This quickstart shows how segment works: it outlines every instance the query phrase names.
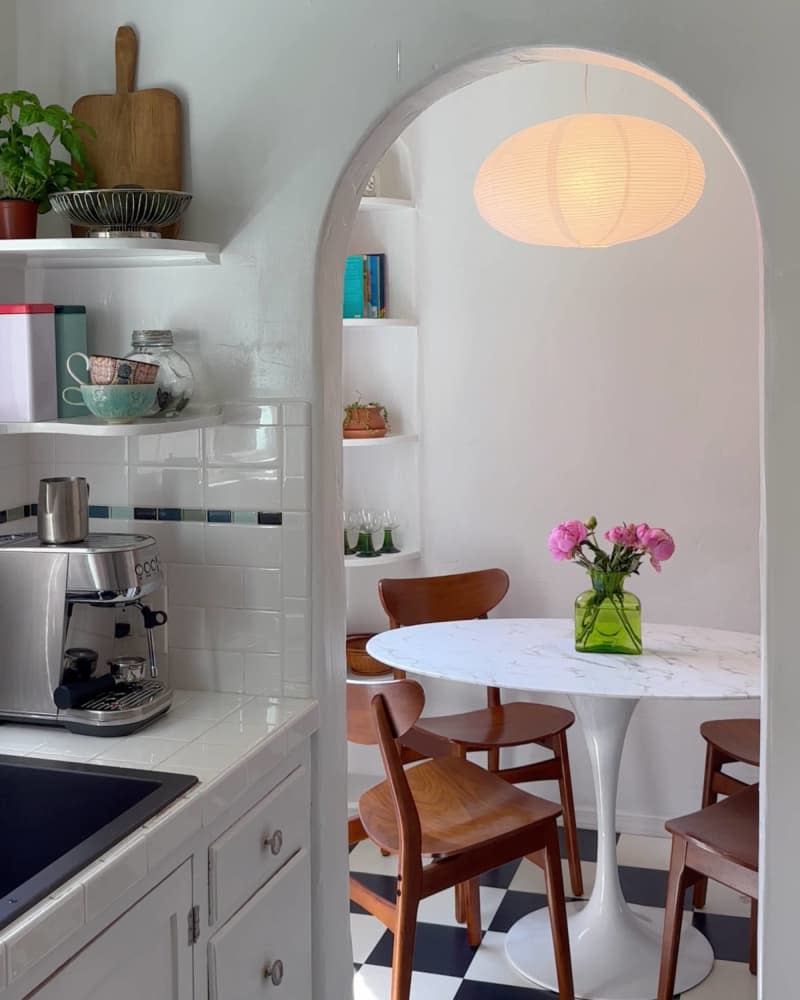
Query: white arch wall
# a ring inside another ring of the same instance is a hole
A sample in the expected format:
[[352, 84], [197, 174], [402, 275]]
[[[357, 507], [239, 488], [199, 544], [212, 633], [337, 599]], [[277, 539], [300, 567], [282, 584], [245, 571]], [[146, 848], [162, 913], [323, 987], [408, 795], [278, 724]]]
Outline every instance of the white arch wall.
[[[17, 0], [19, 82], [60, 103], [112, 87], [113, 36], [117, 25], [131, 20], [141, 31], [140, 83], [179, 86], [188, 99], [191, 172], [187, 180], [197, 199], [184, 235], [218, 240], [227, 246], [226, 263], [212, 273], [151, 276], [147, 283], [117, 275], [94, 276], [74, 293], [107, 304], [110, 335], [133, 328], [146, 287], [150, 311], [185, 327], [203, 327], [222, 390], [311, 396], [315, 401], [315, 663], [317, 688], [325, 704], [315, 805], [320, 866], [316, 879], [318, 945], [314, 958], [318, 996], [338, 1000], [347, 995], [350, 974], [342, 909], [345, 890], [340, 800], [344, 765], [340, 656], [343, 614], [338, 505], [340, 487], [338, 369], [340, 345], [335, 313], [346, 233], [341, 232], [355, 205], [357, 185], [414, 113], [439, 94], [490, 68], [476, 66], [404, 104], [402, 100], [454, 67], [498, 51], [541, 44], [568, 45], [626, 56], [674, 80], [708, 109], [746, 166], [757, 198], [764, 233], [766, 311], [765, 508], [770, 537], [765, 537], [766, 649], [770, 664], [764, 708], [769, 720], [765, 840], [762, 998], [791, 996], [795, 985], [792, 924], [796, 896], [791, 831], [799, 825], [792, 780], [797, 752], [795, 707], [800, 701], [800, 677], [795, 666], [793, 585], [800, 547], [793, 520], [800, 503], [800, 479], [796, 471], [796, 429], [800, 424], [800, 399], [795, 388], [800, 348], [795, 332], [800, 306], [795, 180], [800, 174], [800, 148], [793, 122], [800, 72], [795, 40], [800, 34], [800, 10], [780, 0], [659, 3], [655, 0], [565, 0], [557, 5], [534, 5], [526, 0], [389, 0], [378, 7], [355, 0], [285, 4], [282, 0], [239, 0], [233, 5], [204, 0], [70, 0]], [[351, 166], [324, 223], [330, 194], [365, 135], [383, 119], [356, 163]], [[316, 327], [314, 259], [320, 236], [329, 255], [319, 275]], [[252, 368], [237, 363], [249, 347], [259, 349]]]

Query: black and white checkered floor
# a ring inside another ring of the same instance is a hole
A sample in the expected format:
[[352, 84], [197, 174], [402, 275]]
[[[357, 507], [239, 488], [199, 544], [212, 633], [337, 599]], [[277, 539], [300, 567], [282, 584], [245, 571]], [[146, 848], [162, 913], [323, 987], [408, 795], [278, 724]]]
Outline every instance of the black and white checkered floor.
[[[427, 899], [419, 907], [411, 1000], [553, 1000], [554, 994], [535, 988], [512, 969], [504, 954], [504, 933], [523, 915], [545, 904], [543, 876], [537, 867], [525, 860], [495, 870], [482, 879], [481, 899], [483, 939], [478, 949], [467, 946], [464, 928], [454, 920], [452, 890]], [[717, 958], [713, 971], [704, 982], [681, 996], [690, 1000], [756, 1000], [756, 979], [748, 971], [749, 901], [712, 881], [705, 910], [686, 916], [709, 938]], [[623, 892], [630, 903], [662, 908], [664, 904], [670, 841], [664, 838], [621, 835], [617, 844]], [[355, 967], [354, 1000], [385, 1000], [389, 997], [392, 937], [377, 920], [351, 904], [351, 926]], [[366, 842], [357, 845], [350, 854], [350, 869], [381, 894], [393, 899], [395, 858], [382, 856], [373, 844]], [[588, 893], [595, 877], [596, 837], [593, 831], [581, 831], [581, 849], [585, 888]], [[570, 886], [565, 865], [565, 887]]]

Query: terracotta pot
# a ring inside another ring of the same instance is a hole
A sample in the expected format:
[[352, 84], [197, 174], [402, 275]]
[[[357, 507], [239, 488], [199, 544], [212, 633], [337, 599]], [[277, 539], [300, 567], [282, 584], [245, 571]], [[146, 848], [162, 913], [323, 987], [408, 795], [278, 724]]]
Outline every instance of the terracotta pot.
[[364, 405], [348, 407], [343, 422], [343, 437], [348, 438], [379, 437], [385, 436], [388, 430], [387, 422], [379, 405]]
[[0, 199], [0, 239], [29, 239], [36, 238], [37, 230], [38, 206], [36, 202], [13, 199]]

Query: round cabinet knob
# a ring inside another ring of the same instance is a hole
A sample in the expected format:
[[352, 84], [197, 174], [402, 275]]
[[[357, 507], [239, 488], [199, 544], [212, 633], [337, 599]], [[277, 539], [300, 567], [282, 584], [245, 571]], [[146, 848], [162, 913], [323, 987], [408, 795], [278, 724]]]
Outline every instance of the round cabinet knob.
[[284, 972], [283, 965], [281, 960], [276, 960], [271, 962], [267, 962], [263, 971], [263, 976], [264, 980], [269, 980], [274, 986], [279, 986], [283, 979]]
[[279, 828], [270, 836], [265, 836], [263, 840], [263, 848], [269, 848], [273, 855], [278, 855], [282, 849], [283, 843], [283, 837], [282, 832]]

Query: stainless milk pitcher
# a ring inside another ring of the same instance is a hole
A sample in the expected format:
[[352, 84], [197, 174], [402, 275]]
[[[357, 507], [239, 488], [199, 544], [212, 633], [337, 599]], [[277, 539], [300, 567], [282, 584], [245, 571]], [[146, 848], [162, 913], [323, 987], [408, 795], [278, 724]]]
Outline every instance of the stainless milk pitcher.
[[89, 484], [84, 477], [56, 477], [39, 480], [39, 488], [37, 517], [38, 525], [38, 535], [43, 544], [68, 544], [84, 540], [88, 534], [88, 510]]

